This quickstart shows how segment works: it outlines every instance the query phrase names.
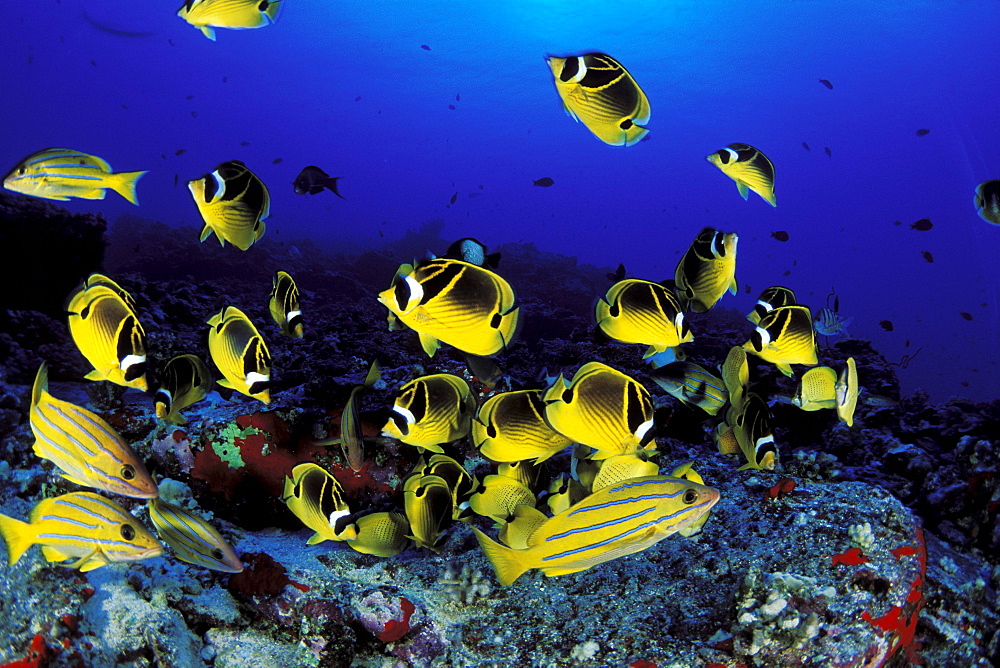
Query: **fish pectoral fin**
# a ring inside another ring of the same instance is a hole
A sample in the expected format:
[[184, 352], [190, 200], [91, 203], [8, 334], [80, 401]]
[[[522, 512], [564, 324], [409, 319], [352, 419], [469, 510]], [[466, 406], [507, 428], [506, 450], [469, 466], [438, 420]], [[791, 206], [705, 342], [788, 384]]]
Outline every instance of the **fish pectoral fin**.
[[66, 473], [60, 474], [64, 479], [79, 485], [86, 487], [93, 487], [93, 483], [85, 481], [81, 479]]
[[317, 532], [307, 540], [306, 545], [313, 545], [325, 542], [329, 538]]
[[108, 563], [107, 559], [104, 555], [100, 553], [99, 549], [94, 549], [93, 551], [66, 566], [70, 568], [78, 568], [82, 571], [87, 571], [92, 570]]
[[435, 354], [440, 347], [440, 341], [435, 337], [422, 333], [418, 332], [419, 340], [424, 351], [429, 357], [433, 358]]
[[208, 224], [205, 224], [203, 228], [200, 233], [199, 240], [201, 242], [203, 242], [212, 234], [213, 230]]
[[202, 33], [209, 39], [214, 42], [216, 39], [215, 30], [210, 26], [205, 25], [200, 28]]
[[744, 200], [748, 200], [749, 192], [748, 186], [744, 183], [740, 181], [736, 181], [737, 188], [739, 193]]
[[232, 389], [236, 389], [233, 384], [229, 381], [224, 378], [218, 380], [217, 383], [221, 386], [225, 388]]
[[728, 292], [732, 295], [736, 295], [738, 291], [738, 284], [735, 275], [729, 286]]
[[94, 369], [88, 373], [84, 377], [85, 379], [93, 381], [101, 381], [107, 379], [107, 375], [96, 369]]
[[793, 377], [794, 373], [790, 365], [786, 363], [776, 363], [778, 370], [782, 372], [785, 376], [789, 377]]
[[71, 558], [73, 555], [67, 553], [54, 546], [44, 545], [41, 548], [42, 554], [45, 559], [50, 562], [60, 562]]

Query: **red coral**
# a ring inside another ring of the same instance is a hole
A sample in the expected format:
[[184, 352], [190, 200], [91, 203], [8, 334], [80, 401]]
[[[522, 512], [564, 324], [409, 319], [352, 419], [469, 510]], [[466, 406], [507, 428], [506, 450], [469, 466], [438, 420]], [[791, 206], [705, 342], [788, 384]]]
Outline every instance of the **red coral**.
[[[637, 660], [630, 664], [630, 668], [657, 668], [657, 664], [648, 661], [642, 660]], [[712, 664], [708, 664], [710, 665], [705, 668], [712, 668]], [[714, 665], [718, 666], [721, 664], [716, 664]]]
[[387, 643], [398, 641], [408, 633], [410, 629], [409, 621], [415, 610], [414, 604], [406, 598], [400, 598], [400, 605], [403, 615], [402, 621], [390, 620], [385, 623], [384, 629], [378, 636], [380, 640]]
[[0, 668], [41, 668], [48, 665], [48, 661], [52, 655], [51, 651], [44, 638], [41, 634], [36, 634], [30, 644], [28, 654], [22, 659], [11, 661], [3, 664]]
[[852, 566], [867, 563], [869, 560], [861, 551], [860, 547], [852, 547], [841, 553], [831, 556], [832, 565], [836, 565], [839, 563]]
[[778, 480], [777, 483], [766, 492], [765, 500], [770, 500], [782, 498], [792, 492], [796, 486], [796, 482], [793, 478], [785, 477]]
[[265, 553], [245, 553], [240, 557], [246, 568], [240, 573], [231, 575], [229, 581], [229, 588], [231, 592], [250, 597], [259, 595], [264, 596], [274, 596], [280, 593], [287, 584], [294, 584], [287, 576], [285, 567]]
[[890, 552], [898, 561], [904, 556], [911, 556], [917, 554], [917, 549], [913, 546], [904, 546], [892, 549], [891, 548]]

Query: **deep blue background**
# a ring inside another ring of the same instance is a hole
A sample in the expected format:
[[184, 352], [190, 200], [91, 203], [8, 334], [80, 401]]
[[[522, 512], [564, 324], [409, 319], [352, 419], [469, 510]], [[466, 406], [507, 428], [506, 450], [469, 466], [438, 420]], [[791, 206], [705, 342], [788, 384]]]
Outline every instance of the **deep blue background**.
[[[679, 256], [702, 226], [711, 225], [740, 234], [738, 280], [753, 291], [719, 303], [746, 311], [766, 285], [784, 283], [817, 310], [834, 286], [854, 335], [872, 339], [890, 360], [923, 349], [901, 376], [906, 392], [922, 386], [940, 400], [956, 393], [986, 400], [1000, 397], [996, 261], [1000, 232], [977, 217], [971, 202], [977, 182], [1000, 176], [997, 110], [1000, 70], [996, 36], [1000, 7], [998, 2], [515, 2], [397, 2], [288, 0], [277, 25], [258, 30], [219, 30], [215, 44], [175, 15], [178, 0], [33, 0], [8, 6], [3, 43], [0, 172], [35, 150], [58, 145], [100, 155], [119, 171], [151, 169], [139, 185], [139, 210], [110, 193], [104, 202], [71, 201], [71, 211], [131, 212], [172, 225], [202, 225], [184, 183], [231, 159], [242, 159], [270, 186], [273, 201], [267, 232], [287, 241], [306, 236], [345, 249], [377, 247], [434, 218], [446, 221], [445, 237], [477, 236], [491, 246], [522, 239], [603, 266], [625, 262], [631, 275], [655, 279], [669, 277]], [[651, 140], [627, 149], [606, 146], [564, 114], [542, 56], [592, 51], [607, 51], [627, 66], [652, 101]], [[752, 193], [749, 203], [703, 156], [735, 140], [760, 147], [776, 164], [776, 210]], [[342, 201], [331, 194], [296, 196], [289, 183], [306, 164], [316, 164], [341, 180]], [[934, 230], [915, 232], [908, 224], [929, 217]], [[100, 30], [94, 22], [115, 30], [152, 34], [127, 37]], [[545, 175], [557, 181], [550, 189], [531, 185]], [[775, 229], [789, 232], [787, 244], [769, 237]], [[878, 327], [881, 319], [894, 321], [892, 334]]]

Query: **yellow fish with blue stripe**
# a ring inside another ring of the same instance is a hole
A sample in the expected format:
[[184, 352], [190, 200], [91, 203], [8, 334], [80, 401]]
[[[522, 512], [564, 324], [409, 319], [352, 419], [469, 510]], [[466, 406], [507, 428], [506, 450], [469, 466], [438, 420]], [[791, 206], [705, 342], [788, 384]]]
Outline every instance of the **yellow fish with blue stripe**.
[[[510, 344], [517, 329], [519, 313], [513, 290], [507, 281], [494, 272], [474, 264], [454, 259], [438, 258], [411, 265], [401, 265], [393, 279], [392, 286], [378, 295], [378, 300], [403, 324], [418, 333], [422, 347], [429, 357], [433, 357], [442, 341], [469, 355], [487, 356], [496, 353]], [[390, 328], [395, 322], [390, 317]]]
[[176, 557], [183, 561], [212, 570], [229, 573], [238, 573], [244, 571], [244, 566], [230, 545], [213, 526], [197, 515], [183, 508], [158, 498], [149, 501], [150, 518], [162, 540], [171, 547]]
[[111, 563], [129, 563], [162, 555], [163, 547], [149, 531], [121, 506], [97, 494], [88, 492], [73, 492], [56, 497], [42, 500], [32, 508], [28, 523], [0, 514], [0, 533], [7, 545], [9, 565], [14, 565], [32, 545], [39, 544], [45, 559], [50, 562], [74, 561], [64, 566], [87, 572]]
[[209, 349], [213, 362], [225, 378], [218, 381], [219, 385], [235, 390], [252, 398], [260, 399], [265, 404], [270, 403], [270, 366], [271, 358], [265, 342], [254, 325], [240, 309], [227, 305], [207, 322], [210, 328], [208, 337]]
[[186, 0], [176, 14], [193, 26], [199, 29], [210, 40], [215, 41], [215, 28], [242, 29], [260, 28], [270, 25], [276, 21], [283, 5], [283, 0]]
[[571, 384], [561, 374], [543, 396], [546, 405], [545, 416], [551, 427], [572, 441], [589, 446], [598, 451], [591, 458], [603, 459], [613, 455], [634, 453], [652, 439], [653, 413], [652, 400], [647, 390], [639, 383], [625, 374], [599, 362], [593, 361], [583, 365], [574, 375]]
[[471, 389], [465, 379], [452, 374], [432, 374], [411, 380], [400, 388], [388, 420], [382, 430], [382, 434], [413, 446], [438, 453], [443, 452], [441, 445], [465, 437], [469, 432], [476, 405]]
[[716, 504], [720, 497], [717, 489], [686, 480], [665, 476], [651, 476], [631, 479], [595, 492], [580, 502], [537, 526], [528, 538], [526, 549], [515, 550], [494, 541], [473, 526], [480, 545], [493, 566], [500, 584], [504, 586], [510, 585], [527, 570], [539, 569], [549, 577], [582, 571], [610, 560], [642, 551], [698, 520]]
[[649, 348], [644, 356], [649, 357], [693, 340], [694, 336], [685, 322], [682, 305], [670, 289], [660, 284], [638, 279], [625, 279], [614, 284], [596, 306], [595, 315], [598, 326], [608, 337], [627, 343], [647, 344]]
[[682, 361], [668, 364], [652, 371], [649, 376], [663, 389], [686, 405], [699, 408], [711, 415], [716, 415], [728, 400], [729, 394], [722, 379], [701, 366], [692, 362]]
[[749, 190], [754, 191], [772, 206], [776, 207], [774, 188], [775, 173], [773, 163], [759, 149], [744, 143], [732, 143], [726, 147], [708, 155], [706, 159], [735, 181], [740, 195], [747, 201]]
[[575, 56], [563, 57], [547, 56], [546, 61], [553, 75], [555, 85], [567, 114], [575, 120], [583, 123], [591, 132], [605, 143], [615, 146], [631, 146], [642, 140], [648, 132], [646, 125], [650, 120], [651, 110], [647, 96], [622, 64], [607, 54], [594, 52]]
[[177, 425], [187, 424], [187, 418], [180, 414], [181, 410], [204, 399], [211, 387], [212, 381], [211, 373], [207, 366], [197, 355], [185, 354], [174, 357], [168, 362], [163, 371], [161, 384], [154, 398], [155, 413], [159, 419]]
[[228, 241], [244, 252], [263, 236], [266, 230], [265, 220], [270, 214], [270, 194], [262, 180], [237, 159], [219, 164], [215, 170], [199, 178], [188, 182], [188, 187], [204, 223], [199, 239], [202, 243], [214, 232], [222, 246]]
[[29, 419], [31, 428], [36, 440], [33, 447], [35, 454], [56, 464], [65, 479], [77, 484], [135, 498], [155, 498], [158, 494], [157, 488], [142, 462], [112, 427], [99, 416], [77, 405], [54, 398], [48, 391], [48, 366], [44, 363], [39, 367], [33, 387]]
[[700, 313], [709, 311], [727, 291], [735, 296], [738, 286], [735, 275], [738, 239], [737, 233], [725, 233], [707, 226], [696, 237], [675, 268], [675, 293], [685, 307], [696, 313]]
[[484, 456], [495, 462], [511, 462], [533, 459], [536, 463], [542, 462], [571, 444], [573, 442], [550, 427], [545, 418], [546, 410], [542, 390], [523, 390], [497, 394], [489, 398], [481, 407], [471, 426], [472, 441]]
[[78, 349], [94, 368], [84, 377], [89, 380], [96, 381], [106, 380], [122, 386], [147, 391], [148, 385], [146, 377], [147, 367], [145, 332], [130, 305], [132, 298], [109, 278], [96, 274], [94, 283], [85, 282], [77, 292], [71, 296], [67, 310], [70, 333]]
[[357, 527], [347, 521], [351, 512], [347, 503], [344, 499], [344, 492], [340, 484], [334, 476], [314, 462], [300, 463], [293, 468], [291, 478], [286, 477], [281, 499], [303, 524], [315, 532], [307, 541], [308, 545], [318, 544], [327, 540], [338, 541], [349, 541], [357, 538]]
[[269, 310], [273, 320], [281, 329], [282, 334], [295, 338], [303, 338], [304, 328], [298, 289], [294, 279], [286, 272], [278, 270], [273, 279], [272, 290], [269, 299]]
[[70, 149], [50, 148], [35, 153], [21, 161], [3, 178], [3, 187], [14, 192], [50, 200], [65, 201], [72, 197], [95, 200], [104, 200], [107, 188], [117, 192], [130, 202], [137, 205], [136, 184], [146, 171], [114, 173], [106, 161], [98, 157]]
[[818, 361], [817, 341], [811, 313], [808, 307], [801, 305], [791, 305], [777, 308], [763, 316], [748, 341], [742, 346], [745, 351], [756, 355], [765, 361], [773, 363], [785, 376], [793, 376], [791, 364], [816, 365]]

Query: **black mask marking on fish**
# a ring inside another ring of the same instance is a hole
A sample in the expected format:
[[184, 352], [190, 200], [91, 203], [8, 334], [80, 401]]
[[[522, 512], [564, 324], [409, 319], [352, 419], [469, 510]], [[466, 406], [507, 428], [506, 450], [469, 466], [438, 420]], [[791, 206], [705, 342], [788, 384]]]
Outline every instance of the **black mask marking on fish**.
[[425, 304], [453, 284], [455, 280], [465, 269], [461, 264], [453, 263], [448, 263], [440, 270], [428, 279], [422, 283], [424, 293], [420, 304]]

